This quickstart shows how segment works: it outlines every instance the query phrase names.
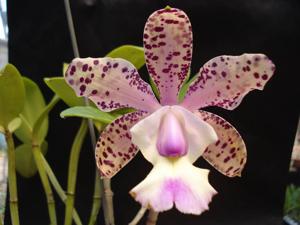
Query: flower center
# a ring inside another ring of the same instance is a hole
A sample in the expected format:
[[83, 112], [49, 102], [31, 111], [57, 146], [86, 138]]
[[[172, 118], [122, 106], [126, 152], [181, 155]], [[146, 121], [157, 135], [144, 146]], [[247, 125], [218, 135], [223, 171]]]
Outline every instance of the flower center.
[[160, 123], [159, 132], [156, 144], [156, 146], [160, 155], [168, 157], [177, 157], [182, 156], [187, 154], [188, 146], [188, 144], [185, 136], [184, 127], [184, 120], [180, 114], [176, 113], [175, 113], [170, 109], [161, 119]]

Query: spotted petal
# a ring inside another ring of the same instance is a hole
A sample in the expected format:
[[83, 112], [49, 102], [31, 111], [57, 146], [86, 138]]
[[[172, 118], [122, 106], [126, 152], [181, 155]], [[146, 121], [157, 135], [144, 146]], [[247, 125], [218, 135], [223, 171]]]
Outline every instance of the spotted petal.
[[135, 67], [129, 62], [123, 59], [103, 58], [76, 58], [71, 63], [65, 75], [66, 82], [75, 90], [77, 96], [85, 96], [92, 100], [102, 111], [110, 111], [114, 109], [125, 107], [131, 107], [137, 109], [151, 112], [152, 111], [159, 107], [159, 105], [149, 85], [141, 79]]
[[231, 177], [237, 176], [241, 176], [241, 173], [246, 163], [247, 156], [246, 147], [243, 140], [237, 130], [228, 122], [222, 118], [212, 113], [206, 112], [201, 110], [194, 113], [202, 119], [213, 127], [219, 138], [218, 141], [208, 146], [202, 156], [212, 165], [219, 171], [225, 175]]
[[108, 125], [105, 129], [101, 134], [96, 146], [96, 150], [95, 154], [96, 160], [97, 165], [103, 176], [110, 178], [113, 176], [133, 158], [136, 154], [138, 150], [136, 146], [131, 142], [131, 135], [129, 131], [132, 126], [147, 115], [142, 111], [137, 111], [135, 112], [126, 114], [118, 118]]
[[143, 206], [152, 208], [155, 212], [160, 212], [168, 210], [172, 208], [174, 204], [178, 210], [185, 213], [200, 215], [203, 211], [208, 210], [208, 206], [213, 196], [217, 193], [209, 183], [208, 180], [208, 170], [196, 168], [196, 167], [192, 165], [186, 157], [177, 158], [173, 160], [163, 157], [159, 157], [159, 158], [153, 169], [145, 179], [130, 191], [131, 195]]
[[194, 110], [208, 106], [217, 106], [231, 110], [237, 107], [240, 103], [245, 95], [250, 91], [256, 89], [262, 90], [264, 86], [274, 73], [275, 67], [271, 60], [269, 60], [264, 54], [244, 54], [240, 56], [221, 56], [214, 58], [206, 63], [200, 70], [195, 81], [192, 82], [181, 105], [191, 110]]
[[158, 88], [160, 95], [160, 100], [162, 105], [169, 105], [176, 104], [178, 92], [184, 81], [188, 72], [190, 66], [192, 55], [192, 33], [190, 21], [186, 14], [181, 10], [173, 8], [166, 8], [154, 12], [147, 20], [144, 31], [144, 44], [146, 63], [149, 73]]
[[[162, 128], [161, 123], [166, 114], [171, 113], [176, 116], [180, 124], [182, 124], [182, 132], [175, 132], [172, 134], [179, 134], [183, 133], [186, 139], [186, 143], [183, 147], [187, 146], [188, 150], [186, 152], [191, 164], [201, 156], [208, 145], [217, 141], [218, 138], [213, 128], [207, 123], [202, 120], [191, 112], [179, 106], [173, 105], [175, 106], [165, 106], [161, 108], [144, 119], [139, 121], [136, 125], [132, 127], [130, 131], [132, 135], [132, 142], [139, 147], [144, 157], [150, 162], [154, 165], [160, 156], [162, 155], [167, 157], [167, 155], [163, 154], [159, 151], [157, 147], [160, 142], [161, 135], [160, 129]], [[173, 131], [165, 129], [164, 128], [164, 132], [173, 132]], [[169, 128], [172, 129], [176, 129], [175, 126]], [[171, 138], [176, 141], [175, 137]], [[169, 157], [173, 157], [172, 153]], [[182, 137], [178, 137], [179, 140]], [[183, 152], [185, 151], [178, 151]]]

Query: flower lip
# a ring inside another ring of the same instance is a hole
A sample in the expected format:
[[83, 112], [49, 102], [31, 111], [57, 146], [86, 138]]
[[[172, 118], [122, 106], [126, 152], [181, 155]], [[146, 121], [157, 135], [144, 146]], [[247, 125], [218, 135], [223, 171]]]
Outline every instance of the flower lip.
[[156, 146], [160, 155], [162, 156], [171, 157], [176, 157], [183, 156], [187, 154], [188, 147], [188, 143], [185, 136], [185, 131], [184, 120], [181, 115], [175, 112], [173, 112], [171, 106], [169, 109], [161, 119], [159, 129], [159, 134], [157, 139]]

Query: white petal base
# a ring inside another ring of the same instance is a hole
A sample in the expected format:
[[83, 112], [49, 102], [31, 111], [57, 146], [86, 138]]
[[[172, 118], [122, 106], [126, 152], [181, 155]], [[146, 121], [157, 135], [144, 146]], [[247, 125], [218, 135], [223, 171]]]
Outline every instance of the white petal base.
[[175, 158], [170, 158], [160, 157], [157, 163], [147, 177], [139, 184], [130, 191], [130, 194], [143, 206], [152, 208], [155, 212], [160, 212], [168, 210], [172, 208], [174, 204], [179, 211], [183, 213], [199, 215], [204, 211], [208, 210], [208, 206], [213, 196], [217, 193], [208, 181], [208, 175], [209, 171], [205, 169], [200, 169], [192, 165], [189, 161], [187, 157]]

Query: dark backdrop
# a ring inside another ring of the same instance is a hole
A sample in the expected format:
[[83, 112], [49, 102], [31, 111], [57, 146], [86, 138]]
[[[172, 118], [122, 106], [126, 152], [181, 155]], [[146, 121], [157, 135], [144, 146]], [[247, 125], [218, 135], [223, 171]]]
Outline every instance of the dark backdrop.
[[[230, 179], [218, 173], [201, 159], [197, 160], [196, 165], [212, 169], [209, 180], [219, 193], [210, 204], [210, 210], [199, 217], [183, 215], [175, 210], [160, 214], [158, 224], [187, 225], [197, 224], [210, 225], [224, 224], [233, 225], [272, 225], [281, 224], [282, 209], [289, 162], [299, 111], [299, 78], [300, 2], [296, 0], [233, 0], [229, 1], [211, 0], [160, 1], [156, 0], [72, 0], [72, 5], [81, 56], [100, 57], [119, 45], [126, 44], [142, 45], [143, 28], [147, 18], [153, 11], [168, 5], [183, 9], [189, 16], [193, 27], [194, 43], [192, 73], [196, 72], [204, 62], [215, 56], [223, 54], [236, 54], [261, 52], [267, 54], [274, 62], [277, 68], [275, 74], [263, 92], [256, 91], [249, 94], [237, 110], [231, 112], [219, 109], [210, 109], [227, 119], [239, 130], [245, 141], [248, 149], [248, 162], [241, 178]], [[40, 84], [47, 101], [53, 95], [43, 82], [44, 76], [60, 76], [62, 63], [70, 61], [73, 57], [63, 4], [62, 0], [35, 1], [14, 0], [8, 1], [9, 43], [9, 61], [17, 66], [23, 74], [30, 77]], [[66, 187], [66, 179], [68, 164], [69, 149], [79, 123], [76, 119], [61, 120], [58, 113], [67, 107], [61, 102], [51, 114], [51, 124], [48, 137], [49, 145], [48, 159], [63, 186]], [[115, 212], [117, 225], [128, 224], [140, 206], [128, 195], [128, 191], [146, 176], [152, 167], [139, 155], [113, 179], [113, 188], [115, 192]], [[22, 224], [48, 224], [47, 210], [44, 195], [37, 175], [32, 179], [24, 179], [18, 176], [18, 184]], [[76, 205], [85, 223], [90, 211], [94, 172], [94, 160], [88, 141], [81, 154]], [[64, 206], [56, 197], [59, 224], [63, 223]], [[9, 217], [7, 209], [7, 222]]]

